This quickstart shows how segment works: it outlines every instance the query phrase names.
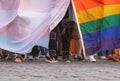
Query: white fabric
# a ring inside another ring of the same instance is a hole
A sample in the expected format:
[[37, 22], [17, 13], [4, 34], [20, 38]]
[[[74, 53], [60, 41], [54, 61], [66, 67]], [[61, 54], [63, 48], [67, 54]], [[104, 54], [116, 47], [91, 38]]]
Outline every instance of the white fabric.
[[8, 50], [14, 52], [18, 53], [22, 53], [24, 54], [30, 51], [33, 46], [35, 45], [39, 45], [44, 47], [48, 47], [49, 38], [49, 34], [52, 29], [57, 25], [64, 16], [67, 9], [69, 5], [70, 0], [0, 0], [0, 48]]

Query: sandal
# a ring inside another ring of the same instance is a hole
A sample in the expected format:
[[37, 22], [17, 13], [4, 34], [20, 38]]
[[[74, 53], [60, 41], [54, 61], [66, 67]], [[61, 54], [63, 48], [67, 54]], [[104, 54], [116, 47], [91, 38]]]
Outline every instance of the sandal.
[[17, 57], [16, 55], [15, 61], [16, 63], [20, 63], [24, 61], [25, 61], [24, 55], [18, 55]]
[[106, 57], [110, 60], [114, 60], [112, 61], [117, 62], [119, 61], [118, 56], [115, 55], [115, 54], [111, 54]]

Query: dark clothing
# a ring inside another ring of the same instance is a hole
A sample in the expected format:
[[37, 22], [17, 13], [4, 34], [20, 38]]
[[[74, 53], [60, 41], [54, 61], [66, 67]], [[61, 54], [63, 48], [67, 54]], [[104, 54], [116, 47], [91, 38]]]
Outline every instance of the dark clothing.
[[40, 49], [41, 55], [45, 55], [46, 56], [48, 51], [45, 47], [41, 47], [40, 45]]
[[59, 46], [59, 42], [57, 41], [60, 41], [60, 34], [59, 27], [58, 26], [54, 28], [50, 33], [49, 47], [49, 52], [50, 56], [53, 60], [54, 57], [57, 61], [58, 57], [59, 53], [60, 53]]
[[[60, 52], [57, 51], [61, 48], [60, 44], [62, 41], [62, 51], [63, 59], [67, 60], [68, 58], [69, 60], [70, 50], [70, 41], [72, 38], [79, 39], [80, 38], [76, 23], [73, 21], [65, 21], [68, 19], [63, 19], [57, 27], [52, 30], [50, 34], [49, 49], [49, 53], [51, 58], [53, 58], [57, 59], [58, 58], [58, 54], [61, 52], [59, 51]], [[73, 33], [73, 37], [72, 35]]]
[[69, 54], [70, 48], [70, 42], [71, 38], [72, 34], [71, 36], [72, 32], [72, 29], [70, 27], [66, 27], [63, 29], [62, 36], [62, 47], [63, 59], [67, 60], [68, 59], [69, 59], [70, 52]]
[[108, 56], [109, 54], [113, 54], [113, 50], [108, 50], [100, 52], [99, 51], [98, 56]]
[[39, 50], [40, 52], [39, 47], [40, 46], [35, 46], [32, 48], [32, 52], [31, 50], [30, 55], [34, 56], [32, 57], [37, 57], [39, 54]]
[[[63, 27], [62, 34], [62, 47], [63, 55], [63, 59], [66, 59], [64, 60], [69, 59], [70, 51], [70, 41], [72, 38], [79, 39], [80, 38], [79, 34], [76, 23], [73, 21], [67, 21], [63, 20], [66, 21], [62, 23], [65, 24], [61, 26], [63, 26], [62, 29]], [[64, 26], [65, 26], [65, 27], [64, 28]], [[72, 35], [73, 35], [73, 36], [72, 37]]]

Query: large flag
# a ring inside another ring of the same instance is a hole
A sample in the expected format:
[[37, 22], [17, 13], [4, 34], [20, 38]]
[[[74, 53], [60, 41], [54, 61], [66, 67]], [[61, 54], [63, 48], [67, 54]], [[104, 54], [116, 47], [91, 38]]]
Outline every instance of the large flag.
[[20, 53], [25, 53], [29, 52], [34, 45], [39, 45], [44, 47], [48, 47], [49, 38], [49, 34], [52, 29], [59, 23], [64, 16], [66, 12], [69, 5], [70, 0], [0, 0], [0, 48], [8, 50], [13, 52]]
[[86, 54], [89, 55], [105, 50], [109, 50], [113, 49], [118, 48], [120, 47], [120, 0], [74, 0], [75, 8], [76, 10], [79, 23], [81, 32], [83, 39], [85, 50]]

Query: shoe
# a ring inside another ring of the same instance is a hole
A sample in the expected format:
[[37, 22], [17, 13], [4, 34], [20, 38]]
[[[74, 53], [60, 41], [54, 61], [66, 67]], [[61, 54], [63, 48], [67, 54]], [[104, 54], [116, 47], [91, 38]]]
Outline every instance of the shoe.
[[49, 59], [46, 59], [46, 62], [51, 63], [57, 63], [59, 61], [54, 59], [56, 58], [51, 59], [53, 60]]
[[52, 63], [57, 63], [58, 61], [58, 59], [57, 61], [54, 57], [51, 62]]
[[119, 60], [119, 58], [113, 54], [111, 54], [106, 57], [110, 60], [114, 60], [112, 61], [118, 62]]
[[67, 63], [71, 63], [70, 59], [69, 58], [66, 58], [62, 60]]
[[48, 56], [46, 56], [44, 57], [48, 60], [50, 60], [52, 59]]
[[52, 60], [51, 63], [58, 63], [58, 60]]
[[99, 59], [104, 60], [108, 59], [104, 56], [99, 56]]
[[15, 60], [16, 63], [21, 63], [22, 62], [21, 58], [18, 58], [18, 56]]
[[64, 61], [67, 63], [71, 63], [71, 61], [69, 60]]
[[45, 61], [49, 63], [53, 62], [52, 61], [52, 60], [49, 56], [45, 56], [46, 60]]
[[47, 59], [45, 60], [47, 63], [51, 63], [52, 61]]
[[30, 60], [34, 60], [33, 56], [31, 55], [29, 55], [28, 58]]
[[75, 58], [73, 59], [77, 59], [77, 55], [72, 56]]
[[82, 56], [77, 56], [77, 58], [79, 61], [83, 60]]
[[17, 55], [15, 59], [16, 64], [17, 63], [20, 63], [24, 61], [25, 61], [25, 55]]
[[89, 57], [89, 61], [95, 63], [96, 62], [96, 58], [95, 60], [94, 55], [90, 55]]

